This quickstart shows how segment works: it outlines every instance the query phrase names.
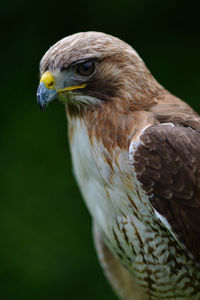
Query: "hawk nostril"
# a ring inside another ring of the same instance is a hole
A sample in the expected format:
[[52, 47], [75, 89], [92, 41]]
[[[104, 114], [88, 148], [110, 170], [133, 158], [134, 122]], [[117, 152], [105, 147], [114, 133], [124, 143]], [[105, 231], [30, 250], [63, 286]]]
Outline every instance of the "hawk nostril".
[[53, 86], [54, 82], [52, 81], [47, 85], [49, 86]]

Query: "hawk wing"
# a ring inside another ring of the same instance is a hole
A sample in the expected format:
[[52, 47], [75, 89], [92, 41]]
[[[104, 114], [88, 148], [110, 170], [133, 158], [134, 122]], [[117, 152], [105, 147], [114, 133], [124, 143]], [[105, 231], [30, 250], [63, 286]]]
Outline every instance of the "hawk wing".
[[133, 157], [133, 165], [138, 179], [149, 198], [153, 207], [161, 216], [161, 220], [166, 220], [172, 231], [180, 242], [193, 254], [196, 259], [200, 262], [200, 132], [190, 127], [186, 127], [179, 125], [174, 125], [170, 123], [162, 123], [164, 124], [155, 125], [148, 127], [141, 135], [134, 152]]

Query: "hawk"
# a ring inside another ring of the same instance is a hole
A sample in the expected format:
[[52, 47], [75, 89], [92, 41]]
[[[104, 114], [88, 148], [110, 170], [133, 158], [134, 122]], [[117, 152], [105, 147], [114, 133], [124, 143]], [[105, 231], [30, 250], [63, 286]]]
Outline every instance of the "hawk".
[[60, 40], [48, 50], [41, 60], [40, 67], [41, 78], [37, 94], [38, 103], [42, 110], [51, 101], [57, 98], [65, 104], [68, 121], [68, 132], [74, 172], [82, 194], [93, 220], [95, 243], [100, 262], [111, 285], [121, 299], [131, 300], [152, 299], [200, 299], [200, 117], [190, 106], [170, 93], [155, 80], [135, 50], [126, 43], [113, 36], [97, 32], [85, 32], [72, 35]]

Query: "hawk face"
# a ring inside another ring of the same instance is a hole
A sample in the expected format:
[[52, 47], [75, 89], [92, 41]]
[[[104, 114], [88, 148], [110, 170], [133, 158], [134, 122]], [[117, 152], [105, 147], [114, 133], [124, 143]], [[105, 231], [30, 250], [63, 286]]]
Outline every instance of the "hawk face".
[[120, 108], [128, 110], [130, 106], [145, 105], [153, 99], [161, 87], [151, 75], [138, 55], [129, 45], [114, 37], [102, 33], [94, 32], [87, 32], [85, 33], [78, 33], [63, 39], [49, 49], [42, 59], [40, 66], [41, 78], [37, 94], [38, 103], [43, 111], [48, 103], [56, 98], [73, 106], [80, 110], [84, 107], [95, 109], [95, 107], [103, 103], [120, 100]]
[[[86, 91], [82, 91], [89, 85], [89, 82], [93, 82], [92, 77], [96, 74], [98, 62], [94, 59], [82, 59], [77, 61], [73, 61], [70, 65], [55, 69], [46, 71], [43, 73], [40, 81], [40, 85], [38, 89], [38, 100], [40, 105], [43, 111], [45, 105], [49, 102], [57, 98], [62, 101], [70, 103], [76, 106], [80, 106], [84, 104], [90, 104], [90, 102], [95, 102], [96, 99], [92, 99], [86, 95]], [[82, 96], [85, 95], [85, 97]]]

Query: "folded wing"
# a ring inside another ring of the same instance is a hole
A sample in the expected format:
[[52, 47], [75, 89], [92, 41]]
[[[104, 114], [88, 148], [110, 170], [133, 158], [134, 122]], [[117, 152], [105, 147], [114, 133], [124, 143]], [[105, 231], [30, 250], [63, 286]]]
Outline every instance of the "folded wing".
[[185, 127], [181, 125], [174, 125], [170, 123], [162, 123], [164, 124], [154, 125], [147, 128], [140, 137], [139, 143], [137, 143], [132, 160], [133, 165], [138, 179], [148, 196], [153, 207], [163, 219], [167, 221], [173, 233], [184, 247], [200, 262], [200, 133], [196, 130], [190, 127]]

